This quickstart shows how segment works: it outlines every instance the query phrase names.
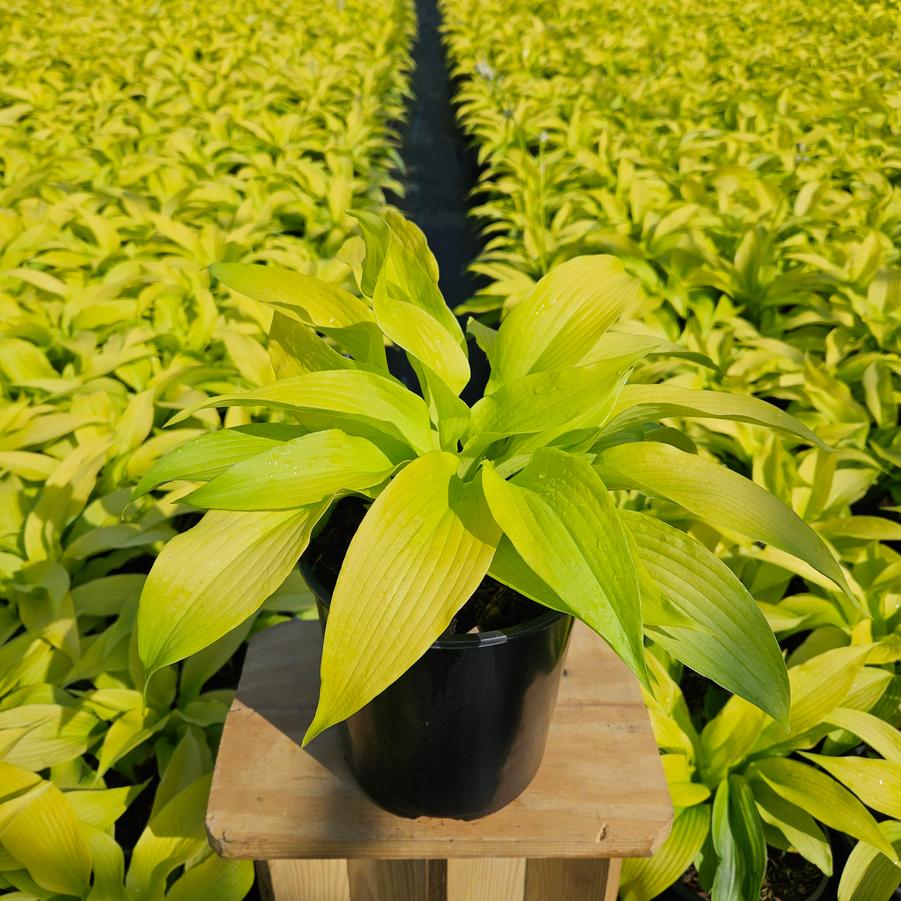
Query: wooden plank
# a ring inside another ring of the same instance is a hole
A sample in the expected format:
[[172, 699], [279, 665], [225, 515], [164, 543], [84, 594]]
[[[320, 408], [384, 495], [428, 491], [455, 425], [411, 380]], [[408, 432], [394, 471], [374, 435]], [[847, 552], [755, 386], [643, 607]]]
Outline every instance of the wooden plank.
[[598, 901], [615, 901], [618, 889], [620, 862], [606, 859], [590, 860], [534, 859], [526, 862], [524, 901]]
[[347, 869], [350, 885], [350, 901], [446, 901], [446, 863], [442, 861], [402, 860], [347, 860]]
[[612, 858], [606, 861], [607, 865], [607, 872], [606, 891], [604, 895], [604, 901], [617, 901], [623, 861], [622, 858]]
[[523, 901], [526, 860], [522, 858], [497, 859], [492, 857], [481, 859], [450, 859], [447, 865], [447, 901]]
[[351, 901], [350, 888], [346, 860], [273, 860], [268, 863], [268, 883], [275, 901]]
[[317, 623], [293, 621], [262, 632], [251, 643], [236, 699], [226, 722], [210, 796], [207, 824], [211, 844], [219, 854], [234, 858], [370, 858], [425, 859], [481, 857], [513, 858], [624, 857], [649, 855], [668, 834], [672, 809], [650, 725], [635, 679], [604, 643], [584, 626], [576, 625], [543, 763], [532, 785], [515, 801], [497, 813], [475, 821], [400, 818], [378, 808], [358, 788], [343, 758], [336, 729], [329, 730], [302, 750], [299, 742], [313, 714], [317, 696], [321, 632]]

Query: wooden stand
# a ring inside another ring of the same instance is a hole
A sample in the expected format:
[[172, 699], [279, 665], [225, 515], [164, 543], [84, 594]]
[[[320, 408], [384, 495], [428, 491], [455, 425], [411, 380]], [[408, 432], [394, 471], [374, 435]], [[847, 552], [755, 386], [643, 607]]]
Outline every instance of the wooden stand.
[[400, 818], [378, 808], [357, 787], [342, 756], [336, 730], [329, 730], [303, 750], [299, 745], [317, 702], [321, 635], [318, 623], [293, 621], [262, 632], [252, 639], [235, 701], [226, 721], [209, 800], [207, 830], [212, 848], [225, 857], [258, 860], [262, 886], [279, 901], [613, 901], [616, 897], [621, 858], [651, 855], [668, 833], [673, 811], [648, 718], [635, 679], [595, 634], [576, 624], [543, 763], [531, 786], [515, 801], [497, 813], [476, 821]]

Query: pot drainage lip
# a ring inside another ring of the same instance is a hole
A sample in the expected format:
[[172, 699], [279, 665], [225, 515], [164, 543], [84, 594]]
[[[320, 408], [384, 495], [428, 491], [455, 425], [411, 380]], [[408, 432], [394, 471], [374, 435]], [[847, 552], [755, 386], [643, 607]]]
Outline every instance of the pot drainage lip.
[[429, 649], [446, 650], [455, 650], [474, 649], [478, 647], [498, 645], [529, 635], [541, 630], [568, 614], [553, 610], [547, 612], [515, 626], [505, 629], [445, 636], [438, 639], [431, 645]]
[[[462, 634], [447, 636], [438, 639], [429, 646], [429, 650], [464, 650], [503, 644], [531, 634], [542, 629], [568, 614], [549, 608], [545, 613], [507, 629]], [[327, 608], [331, 599], [330, 593], [324, 587], [307, 561], [301, 558], [299, 565], [301, 573], [309, 588], [323, 606]]]

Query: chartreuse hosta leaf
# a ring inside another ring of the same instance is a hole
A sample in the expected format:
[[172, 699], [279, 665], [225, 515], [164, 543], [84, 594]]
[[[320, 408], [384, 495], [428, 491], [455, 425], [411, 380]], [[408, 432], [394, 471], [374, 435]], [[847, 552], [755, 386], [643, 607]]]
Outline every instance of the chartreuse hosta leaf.
[[397, 440], [405, 441], [420, 454], [435, 448], [435, 439], [429, 427], [428, 409], [421, 398], [408, 391], [391, 378], [371, 372], [345, 370], [313, 372], [279, 381], [271, 385], [242, 394], [224, 395], [200, 402], [177, 414], [169, 424], [175, 424], [188, 418], [199, 409], [215, 406], [261, 406], [291, 412], [303, 423], [307, 414], [325, 414], [340, 425], [349, 420], [356, 420]]
[[623, 901], [646, 901], [656, 897], [680, 877], [692, 862], [702, 847], [710, 829], [710, 812], [707, 806], [690, 806], [677, 812], [670, 834], [650, 858], [629, 859], [623, 862], [620, 884], [620, 896]]
[[381, 482], [394, 468], [392, 461], [377, 447], [366, 439], [349, 435], [337, 429], [327, 429], [284, 442], [232, 466], [186, 497], [187, 502], [199, 507], [223, 510], [283, 510], [312, 504], [341, 491], [361, 491]]
[[291, 316], [331, 336], [355, 358], [361, 362], [386, 368], [383, 342], [371, 310], [363, 301], [341, 288], [312, 277], [277, 267], [262, 267], [245, 264], [221, 263], [211, 267], [212, 274], [230, 288], [255, 300], [272, 305], [286, 315]]
[[730, 698], [716, 716], [707, 723], [701, 734], [701, 745], [704, 755], [704, 767], [707, 778], [714, 780], [721, 778], [730, 768], [748, 759], [788, 753], [796, 747], [811, 747], [810, 735], [825, 734], [824, 720], [837, 705], [848, 702], [849, 694], [867, 656], [867, 649], [853, 646], [834, 649], [788, 669], [791, 702], [786, 723], [767, 721], [762, 710], [739, 696]]
[[[870, 844], [860, 841], [853, 849], [842, 873], [838, 888], [838, 901], [871, 901], [871, 899], [890, 898], [895, 890], [901, 883], [901, 868], [895, 863]], [[901, 855], [901, 821], [884, 821], [878, 824], [880, 831], [892, 845], [897, 855]]]
[[828, 724], [844, 729], [855, 734], [885, 758], [897, 764], [901, 764], [901, 732], [885, 721], [869, 713], [860, 710], [838, 707], [830, 712], [825, 718]]
[[322, 661], [322, 685], [318, 709], [303, 741], [309, 741], [327, 727], [349, 716], [378, 694], [414, 663], [441, 633], [485, 576], [501, 532], [490, 513], [479, 479], [465, 484], [457, 477], [458, 459], [453, 453], [433, 452], [411, 462], [397, 475], [370, 508], [350, 545], [330, 603]]
[[149, 469], [135, 488], [133, 500], [165, 483], [180, 480], [208, 480], [217, 476], [233, 465], [300, 436], [304, 431], [301, 427], [281, 424], [255, 424], [216, 431], [205, 434], [177, 448]]
[[[426, 245], [422, 233], [397, 215], [389, 214], [381, 225], [387, 228], [387, 243], [381, 228], [374, 227], [374, 217], [363, 214], [360, 219], [367, 250], [367, 260], [371, 257], [377, 261], [378, 273], [372, 288], [373, 313], [385, 335], [438, 377], [457, 396], [469, 380], [470, 373], [464, 336], [458, 322], [444, 302], [439, 290], [437, 265]], [[423, 385], [424, 393], [429, 385]]]
[[576, 615], [599, 633], [643, 681], [647, 680], [644, 663], [638, 575], [623, 526], [609, 493], [588, 462], [556, 450], [544, 449], [535, 453], [529, 465], [510, 481], [504, 481], [488, 463], [484, 470], [484, 488], [491, 512], [524, 562]]
[[762, 729], [755, 744], [755, 750], [760, 750], [805, 736], [811, 730], [821, 725], [829, 714], [846, 699], [868, 655], [869, 649], [865, 646], [849, 646], [828, 650], [804, 662], [789, 668], [788, 673], [791, 690], [791, 706], [789, 713], [787, 731], [780, 723], [771, 723]]
[[578, 257], [564, 263], [543, 278], [525, 300], [508, 316], [499, 329], [493, 355], [493, 378], [503, 384], [531, 373], [571, 367], [583, 361], [608, 328], [636, 303], [638, 295], [638, 285], [615, 258], [606, 256]]
[[206, 849], [206, 841], [203, 824], [212, 774], [205, 774], [179, 792], [153, 815], [136, 843], [129, 866], [125, 885], [133, 898], [148, 899], [158, 897], [172, 871]]
[[894, 861], [898, 861], [895, 851], [879, 830], [874, 819], [857, 798], [833, 779], [815, 768], [795, 760], [774, 757], [755, 762], [748, 769], [749, 779], [764, 781], [776, 794], [805, 811], [819, 821], [835, 829], [853, 836], [872, 845]]
[[[269, 355], [273, 369], [279, 379], [316, 371], [345, 369], [368, 368], [340, 352], [334, 347], [321, 340], [313, 327], [281, 313], [276, 310], [273, 314], [272, 322], [269, 333]], [[372, 371], [379, 371], [374, 366]]]
[[506, 382], [474, 405], [469, 428], [469, 436], [491, 441], [514, 435], [561, 432], [591, 426], [599, 428], [614, 403], [623, 378], [637, 359], [637, 355], [614, 357], [582, 366], [534, 373]]
[[784, 721], [789, 709], [788, 674], [777, 642], [753, 598], [731, 570], [699, 543], [675, 528], [641, 513], [621, 511], [620, 516], [635, 540], [640, 560], [667, 599], [697, 625], [688, 628], [675, 626], [646, 629], [647, 633], [676, 658], [734, 693], [746, 698], [777, 720]]
[[800, 752], [802, 757], [815, 763], [852, 791], [870, 808], [897, 818], [901, 818], [901, 763], [882, 759], [858, 757], [833, 757], [805, 752]]
[[238, 625], [257, 610], [293, 569], [308, 543], [312, 529], [328, 506], [330, 499], [313, 506], [284, 511], [260, 512], [210, 511], [193, 529], [174, 538], [166, 545], [148, 576], [142, 592], [137, 625], [140, 656], [149, 673], [202, 649]]
[[331, 327], [338, 328], [351, 326], [361, 322], [374, 322], [374, 317], [366, 303], [345, 290], [313, 277], [274, 266], [264, 267], [246, 264], [218, 263], [211, 267], [211, 274], [229, 288], [255, 300], [281, 308], [318, 328]]
[[686, 808], [695, 806], [700, 804], [709, 798], [711, 794], [709, 788], [693, 780], [692, 768], [686, 755], [679, 753], [665, 753], [660, 757], [671, 799], [675, 808]]
[[0, 844], [29, 874], [40, 887], [51, 892], [82, 897], [88, 893], [91, 870], [90, 852], [80, 830], [75, 812], [62, 791], [55, 785], [26, 770], [5, 762], [0, 762]]
[[205, 860], [188, 870], [184, 874], [166, 894], [167, 901], [237, 901], [246, 897], [254, 881], [254, 870], [252, 861], [223, 859], [211, 853]]
[[787, 843], [806, 859], [812, 862], [826, 875], [832, 875], [833, 863], [830, 843], [827, 836], [809, 813], [779, 795], [762, 780], [751, 782], [751, 787], [758, 813], [765, 823], [783, 835]]
[[791, 415], [772, 405], [752, 396], [745, 396], [717, 391], [690, 389], [667, 384], [657, 385], [635, 384], [626, 387], [621, 394], [605, 431], [613, 434], [619, 429], [627, 429], [639, 424], [664, 418], [702, 418], [725, 419], [757, 425], [798, 437], [824, 449], [824, 443], [806, 426]]
[[112, 836], [102, 829], [83, 823], [79, 824], [82, 835], [89, 848], [93, 867], [93, 874], [91, 892], [87, 897], [89, 901], [99, 901], [104, 898], [113, 901], [127, 901], [128, 897], [124, 887], [125, 860], [123, 850]]
[[597, 456], [596, 469], [611, 487], [636, 489], [651, 495], [659, 495], [677, 503], [715, 526], [734, 531], [754, 540], [762, 541], [806, 561], [847, 591], [847, 583], [839, 565], [819, 536], [790, 509], [761, 487], [738, 474], [698, 456], [664, 443], [647, 441], [630, 443], [606, 449]]
[[763, 831], [750, 788], [742, 776], [732, 775], [718, 785], [712, 808], [711, 829], [712, 842], [718, 858], [718, 864], [710, 893], [713, 901], [726, 901], [730, 899], [753, 899], [758, 897], [766, 865], [766, 847]]

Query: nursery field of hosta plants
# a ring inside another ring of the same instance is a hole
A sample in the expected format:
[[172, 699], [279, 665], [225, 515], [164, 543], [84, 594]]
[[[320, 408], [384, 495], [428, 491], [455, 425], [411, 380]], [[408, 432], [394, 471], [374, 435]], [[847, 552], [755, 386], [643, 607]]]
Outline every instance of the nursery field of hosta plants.
[[[783, 724], [714, 682], [717, 635], [692, 638], [697, 672], [678, 662], [680, 621], [645, 637], [646, 698], [676, 813], [672, 833], [656, 856], [624, 864], [621, 901], [649, 901], [677, 884], [720, 901], [756, 901], [778, 861], [793, 860], [799, 882], [827, 877], [837, 901], [888, 901], [901, 882], [901, 431], [901, 13], [895, 0], [711, 0], [439, 0], [460, 129], [481, 164], [471, 214], [484, 239], [477, 294], [457, 311], [490, 357], [501, 324], [547, 272], [580, 255], [613, 254], [641, 284], [639, 306], [617, 334], [634, 351], [607, 412], [610, 442], [561, 430], [547, 443], [520, 437], [512, 462], [486, 425], [504, 479], [529, 455], [589, 457], [627, 520], [645, 512], [685, 532], [722, 561], [717, 578], [766, 617], [787, 662], [791, 701]], [[182, 501], [186, 484], [212, 479], [248, 454], [235, 443], [228, 465], [161, 468], [137, 495], [133, 489], [167, 453], [224, 426], [267, 449], [285, 436], [263, 431], [291, 414], [238, 404], [217, 412], [210, 399], [258, 388], [301, 372], [360, 370], [387, 379], [381, 334], [414, 345], [429, 408], [418, 453], [432, 451], [431, 422], [446, 458], [472, 423], [447, 385], [467, 382], [463, 335], [439, 297], [433, 261], [415, 229], [353, 213], [385, 213], [388, 195], [404, 195], [400, 130], [413, 92], [412, 51], [417, 26], [413, 0], [120, 0], [0, 0], [0, 897], [236, 901], [252, 890], [253, 865], [213, 855], [203, 825], [214, 759], [249, 634], [310, 610], [313, 600], [297, 569], [241, 626], [147, 681], [136, 634], [139, 600], [150, 568], [168, 540], [196, 525], [201, 511]], [[254, 280], [255, 301], [215, 279], [210, 265], [259, 263], [320, 277], [366, 314], [345, 328], [275, 317], [264, 301], [292, 302]], [[839, 562], [847, 588], [771, 540], [756, 495], [730, 481], [708, 483], [695, 461], [717, 461], [764, 487], [807, 523]], [[716, 398], [724, 390], [774, 403], [797, 427], [769, 430]], [[410, 321], [391, 320], [373, 297], [399, 301]], [[659, 450], [656, 459], [627, 456], [636, 443]], [[757, 701], [773, 710], [784, 685]]]
[[[213, 284], [205, 268], [214, 261], [266, 261], [340, 280], [348, 268], [336, 258], [354, 250], [348, 209], [380, 210], [396, 166], [394, 126], [405, 106], [414, 22], [410, 3], [229, 0], [225, 5], [183, 0], [111, 3], [4, 0], [0, 5], [0, 594], [0, 886], [20, 897], [227, 899], [244, 897], [253, 879], [251, 863], [221, 861], [207, 846], [203, 822], [212, 761], [236, 676], [216, 679], [251, 627], [156, 678], [145, 702], [132, 632], [142, 583], [160, 543], [187, 524], [165, 496], [128, 505], [133, 486], [162, 453], [220, 423], [219, 416], [200, 413], [180, 428], [161, 429], [175, 410], [213, 393], [267, 383], [274, 377], [262, 344], [272, 315]], [[259, 627], [288, 615], [307, 599], [300, 580], [290, 580], [258, 616]], [[234, 410], [229, 421], [245, 421], [244, 411]]]
[[[895, 3], [719, 2], [715, 4], [602, 2], [526, 3], [515, 0], [443, 0], [446, 38], [458, 84], [458, 115], [483, 164], [475, 210], [487, 240], [477, 267], [486, 284], [466, 308], [496, 320], [516, 305], [541, 275], [573, 255], [602, 252], [618, 255], [645, 286], [642, 325], [712, 360], [713, 365], [647, 366], [644, 378], [677, 386], [723, 388], [772, 400], [812, 427], [833, 451], [793, 447], [739, 425], [708, 422], [689, 433], [695, 445], [746, 473], [792, 506], [831, 546], [844, 565], [852, 590], [847, 598], [779, 552], [737, 542], [727, 522], [688, 529], [737, 571], [760, 605], [786, 651], [793, 694], [790, 732], [767, 728], [754, 707], [704, 684], [660, 653], [651, 710], [678, 816], [671, 837], [655, 859], [625, 865], [623, 899], [653, 898], [694, 862], [716, 898], [751, 897], [770, 849], [792, 849], [829, 875], [841, 832], [857, 843], [838, 884], [839, 899], [886, 898], [899, 880], [899, 871], [851, 826], [866, 804], [876, 814], [882, 836], [901, 848], [898, 660], [901, 655], [901, 584], [898, 402], [901, 394], [901, 72], [896, 62], [901, 19]], [[679, 402], [660, 405], [659, 416], [679, 418]], [[625, 487], [641, 488], [641, 473], [626, 473]], [[667, 509], [665, 515], [685, 522], [686, 509]]]

